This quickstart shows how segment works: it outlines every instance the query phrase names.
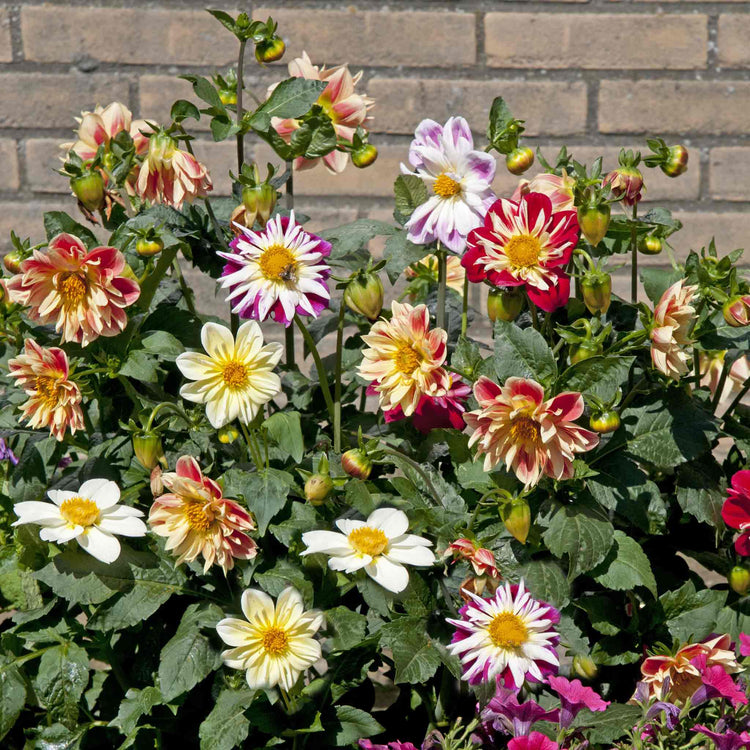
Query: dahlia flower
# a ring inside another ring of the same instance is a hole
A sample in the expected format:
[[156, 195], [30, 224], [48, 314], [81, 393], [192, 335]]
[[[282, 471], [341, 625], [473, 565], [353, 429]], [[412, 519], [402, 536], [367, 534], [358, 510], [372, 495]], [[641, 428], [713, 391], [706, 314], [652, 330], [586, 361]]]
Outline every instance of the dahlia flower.
[[131, 111], [123, 104], [119, 102], [113, 102], [106, 107], [96, 106], [93, 112], [85, 111], [81, 113], [81, 117], [76, 119], [79, 124], [76, 141], [61, 144], [60, 148], [64, 150], [66, 154], [72, 149], [83, 161], [93, 160], [100, 146], [109, 147], [109, 143], [120, 131], [127, 131], [133, 140], [136, 152], [139, 156], [148, 150], [149, 137], [140, 132], [151, 130], [145, 120], [133, 120]]
[[400, 407], [405, 416], [412, 416], [424, 395], [434, 398], [445, 396], [454, 383], [449, 374], [442, 366], [446, 359], [447, 332], [439, 327], [429, 331], [429, 312], [426, 305], [413, 306], [392, 301], [392, 320], [381, 319], [372, 326], [369, 333], [361, 338], [368, 347], [363, 350], [363, 359], [358, 369], [361, 377], [373, 383], [380, 400], [380, 405], [384, 412]]
[[[368, 111], [374, 105], [374, 100], [363, 94], [356, 93], [355, 89], [362, 76], [362, 71], [352, 76], [346, 64], [330, 69], [313, 65], [307, 53], [303, 51], [302, 56], [291, 61], [288, 67], [290, 77], [299, 77], [311, 80], [325, 81], [327, 84], [316, 102], [330, 118], [338, 138], [351, 142], [358, 127], [366, 127], [369, 122]], [[335, 174], [342, 173], [348, 163], [349, 153], [336, 149], [322, 157], [323, 163], [329, 172]], [[285, 141], [289, 142], [293, 134], [300, 126], [300, 121], [293, 119], [272, 118], [272, 126]], [[319, 163], [320, 158], [308, 159], [300, 157], [295, 160], [295, 170], [311, 169]], [[273, 91], [275, 85], [269, 88], [268, 95]]]
[[520, 197], [518, 202], [500, 199], [491, 206], [484, 219], [484, 225], [469, 233], [467, 250], [462, 259], [462, 264], [467, 270], [469, 280], [476, 283], [487, 280], [495, 287], [523, 286], [531, 301], [544, 311], [551, 312], [566, 304], [570, 294], [570, 279], [561, 269], [568, 263], [578, 239], [578, 224], [575, 211], [561, 210], [554, 212], [550, 198], [540, 193], [529, 193]]
[[167, 539], [165, 549], [178, 557], [176, 564], [193, 561], [202, 555], [204, 562], [204, 573], [215, 563], [226, 572], [234, 567], [234, 559], [251, 559], [257, 555], [257, 545], [247, 534], [256, 528], [250, 514], [235, 501], [222, 496], [222, 489], [216, 482], [204, 476], [196, 459], [190, 456], [184, 456], [178, 459], [175, 472], [161, 473], [161, 483], [169, 492], [156, 497], [149, 513], [148, 521], [154, 533]]
[[702, 725], [696, 725], [692, 727], [692, 731], [700, 733], [711, 739], [714, 745], [717, 750], [741, 750], [744, 748], [750, 748], [750, 733], [744, 730], [739, 734], [731, 730], [727, 729], [722, 733], [715, 732]]
[[23, 353], [8, 361], [9, 376], [16, 379], [16, 385], [24, 390], [29, 399], [21, 406], [22, 412], [21, 418], [27, 420], [32, 429], [50, 428], [50, 434], [60, 441], [64, 439], [66, 430], [70, 429], [71, 433], [84, 429], [84, 420], [81, 406], [82, 396], [79, 386], [69, 379], [69, 365], [66, 353], [60, 348], [43, 348], [31, 339], [25, 339]]
[[569, 177], [564, 169], [561, 176], [549, 173], [538, 174], [530, 180], [522, 179], [510, 199], [515, 202], [519, 202], [522, 196], [535, 192], [543, 194], [550, 198], [553, 212], [564, 211], [575, 211], [574, 202], [574, 190], [576, 183], [575, 178]]
[[[701, 385], [708, 387], [712, 397], [716, 395], [724, 365], [726, 351], [721, 351], [710, 353], [701, 351], [700, 355], [699, 364], [702, 377]], [[750, 375], [750, 360], [744, 355], [736, 359], [729, 368], [719, 402], [729, 399], [735, 392], [740, 390], [746, 380]]]
[[[460, 258], [454, 255], [448, 255], [446, 259], [446, 286], [463, 296], [465, 273]], [[438, 260], [434, 253], [426, 256], [416, 263], [406, 268], [405, 273], [406, 279], [413, 279], [422, 274], [427, 274], [436, 284], [438, 281]]]
[[177, 357], [176, 364], [186, 378], [195, 382], [184, 384], [180, 390], [180, 395], [189, 401], [206, 404], [206, 415], [212, 426], [218, 429], [238, 418], [244, 425], [252, 422], [261, 407], [276, 396], [281, 390], [280, 377], [272, 371], [281, 358], [283, 347], [277, 343], [264, 344], [263, 335], [259, 325], [254, 321], [248, 321], [239, 327], [235, 338], [227, 327], [211, 322], [204, 324], [201, 333], [201, 342], [206, 353], [186, 352]]
[[321, 644], [313, 637], [323, 623], [324, 614], [317, 610], [305, 611], [301, 594], [294, 587], [287, 587], [280, 594], [275, 605], [269, 594], [257, 589], [246, 589], [242, 595], [241, 608], [246, 619], [226, 618], [218, 622], [216, 628], [220, 637], [230, 648], [222, 653], [223, 662], [230, 668], [245, 670], [247, 683], [251, 689], [269, 689], [278, 685], [285, 691], [291, 690], [303, 672], [321, 658]]
[[335, 522], [340, 532], [320, 530], [306, 532], [301, 536], [306, 548], [301, 555], [321, 553], [331, 556], [328, 562], [329, 569], [352, 573], [362, 569], [377, 583], [388, 590], [398, 594], [408, 586], [409, 576], [405, 565], [430, 566], [435, 562], [435, 555], [429, 548], [433, 544], [424, 538], [406, 533], [409, 523], [406, 514], [394, 508], [379, 508], [369, 515], [366, 521], [341, 518]]
[[[483, 216], [495, 199], [491, 186], [495, 174], [496, 164], [494, 157], [487, 153], [475, 149], [470, 127], [463, 117], [450, 117], [444, 127], [432, 120], [423, 120], [417, 128], [409, 151], [409, 162], [433, 193], [427, 201], [417, 207], [405, 225], [410, 242], [421, 245], [438, 241], [452, 252], [461, 253], [465, 249], [467, 236], [471, 230], [480, 225]], [[406, 166], [402, 164], [402, 173], [412, 174]]]
[[295, 220], [294, 211], [287, 217], [277, 216], [269, 221], [264, 229], [258, 232], [243, 228], [241, 234], [230, 242], [233, 252], [217, 254], [228, 261], [223, 270], [221, 281], [222, 288], [230, 290], [228, 299], [233, 311], [243, 318], [252, 318], [262, 321], [270, 317], [288, 327], [296, 314], [315, 317], [329, 305], [330, 297], [327, 282], [331, 270], [325, 262], [331, 251], [331, 244], [315, 235], [305, 232]]
[[550, 605], [532, 598], [522, 581], [517, 585], [506, 584], [498, 589], [490, 599], [482, 598], [470, 593], [471, 600], [460, 609], [461, 620], [447, 619], [457, 629], [447, 650], [460, 658], [464, 669], [463, 679], [472, 684], [502, 680], [507, 687], [520, 688], [526, 679], [543, 682], [545, 675], [557, 671], [559, 661], [555, 648], [560, 638], [553, 626], [559, 622], [559, 613]]
[[511, 740], [508, 744], [508, 750], [559, 750], [559, 745], [555, 742], [539, 732], [533, 731], [528, 736], [518, 737]]
[[698, 287], [685, 285], [685, 280], [681, 279], [665, 291], [654, 311], [654, 323], [650, 332], [652, 361], [655, 367], [666, 376], [676, 380], [688, 372], [689, 353], [684, 348], [692, 343], [689, 337], [689, 331], [695, 316], [695, 310], [690, 303]]
[[15, 526], [31, 523], [41, 525], [40, 538], [45, 541], [61, 544], [75, 539], [81, 548], [104, 563], [111, 563], [117, 560], [122, 548], [116, 536], [137, 537], [145, 536], [148, 528], [140, 518], [144, 513], [134, 508], [117, 504], [120, 497], [120, 489], [114, 482], [103, 479], [92, 479], [83, 483], [77, 491], [49, 490], [47, 494], [52, 502], [26, 501], [15, 504], [14, 511], [19, 518], [11, 525]]
[[450, 544], [446, 549], [444, 555], [452, 555], [458, 559], [464, 559], [471, 563], [476, 575], [486, 575], [497, 579], [500, 575], [495, 559], [494, 555], [491, 550], [477, 546], [477, 544], [471, 540], [466, 538], [459, 538]]
[[575, 454], [588, 451], [597, 446], [599, 438], [595, 433], [580, 427], [573, 422], [583, 414], [584, 402], [580, 393], [565, 392], [545, 401], [543, 387], [533, 380], [515, 377], [508, 378], [504, 386], [500, 386], [482, 375], [474, 385], [474, 395], [481, 408], [463, 415], [472, 433], [468, 446], [478, 444], [477, 455], [484, 455], [484, 470], [489, 471], [501, 462], [523, 482], [527, 488], [538, 483], [543, 474], [559, 480], [572, 478]]
[[[700, 643], [687, 644], [678, 650], [675, 655], [659, 655], [646, 658], [641, 666], [642, 681], [649, 690], [649, 697], [660, 699], [668, 698], [673, 702], [683, 702], [690, 698], [702, 684], [701, 673], [707, 666], [720, 665], [730, 674], [740, 671], [729, 634], [712, 637]], [[702, 664], [697, 664], [695, 660], [700, 656], [706, 657]]]
[[89, 252], [78, 237], [64, 233], [56, 236], [49, 243], [47, 252], [34, 251], [33, 256], [22, 262], [20, 269], [7, 283], [7, 290], [10, 301], [28, 307], [27, 315], [41, 324], [54, 324], [62, 342], [78, 342], [84, 347], [100, 336], [111, 337], [125, 330], [128, 319], [124, 309], [134, 303], [140, 295], [140, 288], [137, 282], [122, 275], [127, 263], [123, 255], [116, 247], [97, 247]]
[[134, 187], [138, 197], [149, 202], [163, 204], [180, 210], [184, 201], [190, 203], [197, 197], [202, 197], [212, 190], [212, 182], [206, 167], [190, 153], [179, 149], [176, 141], [164, 131], [159, 131], [150, 137], [147, 155], [143, 161]]
[[750, 556], [750, 470], [742, 470], [735, 473], [731, 479], [731, 487], [727, 491], [728, 496], [722, 506], [722, 517], [726, 525], [741, 532], [735, 543], [735, 548], [738, 554], [745, 556]]
[[569, 727], [577, 715], [582, 709], [586, 708], [594, 712], [603, 712], [611, 703], [602, 699], [600, 695], [591, 688], [582, 684], [577, 678], [571, 681], [564, 677], [550, 675], [547, 679], [548, 684], [558, 695], [561, 702], [560, 719], [560, 725], [564, 728]]

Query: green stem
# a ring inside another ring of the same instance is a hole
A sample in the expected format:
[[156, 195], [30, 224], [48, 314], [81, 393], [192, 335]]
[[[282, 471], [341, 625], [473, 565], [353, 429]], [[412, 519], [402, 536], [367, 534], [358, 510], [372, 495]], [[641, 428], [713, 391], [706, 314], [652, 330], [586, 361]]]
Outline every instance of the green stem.
[[346, 307], [342, 300], [340, 305], [337, 330], [335, 362], [334, 405], [334, 450], [338, 455], [341, 451], [342, 438], [341, 433], [341, 418], [342, 366], [343, 333], [344, 329]]
[[712, 411], [715, 412], [719, 405], [721, 398], [732, 363], [729, 362], [725, 356], [720, 377], [718, 383], [717, 388], [712, 400]]
[[392, 447], [382, 449], [382, 453], [389, 454], [403, 458], [422, 478], [438, 506], [442, 505], [440, 497], [429, 476], [418, 463], [402, 452]]
[[223, 231], [219, 224], [210, 201], [206, 196], [203, 200], [208, 215], [213, 227], [216, 236], [225, 251], [229, 251], [230, 249]]
[[644, 330], [638, 330], [630, 333], [625, 336], [603, 352], [603, 356], [609, 355], [613, 352], [618, 350], [626, 343], [639, 338], [645, 340], [648, 334], [648, 332]]
[[183, 411], [177, 404], [170, 402], [161, 402], [154, 407], [147, 421], [145, 428], [147, 432], [151, 429], [153, 422], [158, 414], [165, 409], [171, 409], [183, 417], [186, 417]]
[[194, 293], [188, 286], [181, 271], [177, 257], [175, 257], [172, 266], [187, 306], [190, 313], [197, 315], [195, 304]]
[[54, 644], [54, 645], [42, 648], [19, 657], [13, 661], [4, 665], [0, 666], [0, 675], [5, 670], [13, 666], [19, 667], [26, 662], [42, 656], [46, 652], [58, 646], [58, 644]]
[[307, 348], [309, 349], [315, 363], [320, 385], [332, 424], [334, 423], [334, 416], [335, 410], [325, 369], [314, 340], [298, 315], [295, 315], [294, 320], [301, 332]]
[[527, 293], [527, 304], [530, 314], [532, 321], [533, 328], [538, 331], [539, 329], [539, 324], [537, 310], [536, 306], [530, 299]]
[[144, 311], [148, 311], [155, 294], [163, 277], [172, 265], [177, 253], [178, 245], [174, 245], [163, 250], [161, 254], [154, 270], [140, 287], [141, 291], [137, 302], [138, 308]]
[[637, 202], [632, 207], [632, 217], [633, 223], [631, 226], [631, 289], [631, 300], [633, 304], [637, 304], [638, 290], [638, 259], [637, 236]]
[[295, 364], [295, 345], [294, 328], [290, 325], [285, 328], [285, 340], [286, 360], [286, 364], [292, 368]]
[[439, 248], [436, 253], [438, 264], [438, 282], [437, 299], [436, 322], [438, 328], [446, 329], [446, 301], [447, 279], [447, 252]]
[[256, 442], [251, 435], [245, 424], [239, 421], [240, 426], [244, 436], [246, 444], [251, 455], [253, 462], [256, 466], [256, 470], [260, 473], [263, 469], [264, 464]]
[[241, 39], [240, 44], [238, 57], [237, 74], [236, 99], [236, 110], [238, 131], [236, 136], [238, 169], [238, 175], [240, 174], [244, 163], [244, 134], [242, 130], [242, 121], [244, 113], [243, 106], [243, 90], [244, 86], [243, 77], [244, 57], [247, 40]]
[[469, 285], [468, 275], [465, 275], [463, 287], [462, 313], [461, 324], [461, 335], [465, 337], [468, 327], [468, 307]]

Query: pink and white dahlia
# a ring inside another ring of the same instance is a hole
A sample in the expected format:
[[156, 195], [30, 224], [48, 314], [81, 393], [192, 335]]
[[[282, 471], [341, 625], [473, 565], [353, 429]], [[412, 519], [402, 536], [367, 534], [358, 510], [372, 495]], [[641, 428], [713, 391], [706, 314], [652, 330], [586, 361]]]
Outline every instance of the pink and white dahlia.
[[[371, 119], [367, 113], [373, 106], [374, 100], [363, 94], [356, 93], [355, 89], [362, 76], [362, 71], [352, 76], [346, 64], [330, 69], [313, 65], [307, 53], [303, 51], [302, 56], [291, 61], [288, 67], [290, 77], [299, 77], [311, 80], [325, 81], [327, 84], [316, 102], [331, 119], [338, 138], [351, 142], [358, 127], [366, 127]], [[345, 151], [335, 150], [321, 158], [329, 172], [336, 174], [343, 172], [349, 160], [349, 154]], [[289, 142], [293, 134], [300, 126], [299, 120], [272, 118], [272, 126], [285, 141]], [[298, 170], [310, 169], [317, 165], [321, 159], [305, 159], [301, 157], [295, 160], [294, 168]], [[273, 91], [275, 85], [269, 88], [268, 95]]]
[[564, 169], [561, 176], [549, 173], [538, 174], [530, 180], [522, 179], [512, 196], [511, 201], [519, 202], [522, 196], [534, 192], [543, 194], [550, 198], [553, 212], [562, 211], [574, 211], [574, 190], [576, 183], [575, 178], [569, 177]]
[[[432, 120], [423, 120], [417, 128], [409, 151], [409, 162], [432, 193], [426, 202], [416, 208], [405, 226], [411, 242], [422, 245], [438, 241], [452, 252], [461, 253], [465, 249], [467, 236], [472, 229], [481, 225], [482, 218], [495, 199], [491, 186], [495, 174], [496, 164], [494, 157], [487, 153], [474, 149], [473, 137], [467, 121], [461, 117], [450, 117], [444, 127]], [[402, 172], [412, 174], [406, 166], [402, 164]]]
[[531, 301], [541, 309], [550, 312], [566, 304], [570, 293], [570, 280], [562, 269], [569, 261], [578, 239], [578, 224], [575, 211], [562, 210], [554, 211], [550, 198], [540, 193], [523, 194], [518, 202], [500, 199], [489, 208], [482, 227], [473, 230], [468, 236], [468, 248], [461, 261], [467, 271], [469, 280], [476, 283], [486, 281], [497, 287], [524, 287]]
[[666, 376], [676, 380], [687, 373], [690, 356], [687, 347], [692, 343], [689, 337], [690, 328], [695, 318], [695, 308], [690, 304], [697, 289], [696, 286], [685, 285], [685, 280], [681, 279], [665, 291], [654, 311], [654, 323], [650, 332], [652, 361], [655, 367]]
[[380, 400], [380, 406], [385, 411], [400, 408], [405, 416], [412, 416], [424, 395], [434, 398], [445, 396], [452, 384], [451, 376], [443, 367], [447, 353], [447, 332], [441, 328], [429, 329], [429, 312], [426, 305], [413, 306], [393, 301], [391, 321], [381, 319], [374, 324], [367, 335], [362, 337], [368, 348], [363, 350], [363, 359], [358, 369], [361, 377], [371, 382]]
[[9, 376], [16, 379], [17, 386], [23, 389], [29, 398], [22, 406], [22, 419], [26, 419], [33, 429], [49, 428], [51, 433], [58, 441], [62, 441], [68, 428], [72, 434], [85, 428], [81, 404], [82, 398], [79, 386], [69, 379], [69, 366], [66, 353], [60, 348], [43, 348], [30, 338], [24, 341], [24, 352], [8, 361]]
[[481, 598], [468, 591], [470, 599], [460, 610], [461, 619], [446, 619], [457, 629], [448, 648], [451, 653], [459, 657], [464, 668], [463, 679], [472, 684], [502, 680], [507, 687], [520, 688], [526, 679], [542, 683], [546, 675], [556, 673], [559, 663], [556, 647], [560, 637], [554, 627], [561, 619], [557, 610], [547, 603], [534, 599], [526, 589], [523, 580], [517, 585], [506, 584], [498, 589], [491, 598]]
[[317, 317], [329, 304], [330, 296], [327, 281], [332, 269], [324, 262], [331, 252], [331, 244], [313, 234], [304, 231], [292, 212], [288, 218], [278, 215], [269, 221], [263, 230], [256, 232], [243, 227], [242, 233], [230, 243], [234, 252], [218, 254], [228, 261], [222, 273], [221, 287], [230, 291], [227, 299], [232, 306], [232, 310], [243, 318], [251, 318], [262, 321], [270, 317], [288, 327], [296, 315]]
[[544, 474], [557, 479], [569, 479], [574, 475], [573, 462], [576, 454], [588, 451], [597, 446], [600, 438], [597, 434], [578, 426], [574, 421], [583, 414], [584, 402], [580, 393], [566, 392], [544, 401], [544, 388], [534, 380], [511, 376], [501, 387], [483, 375], [474, 385], [474, 395], [481, 409], [465, 414], [465, 421], [473, 431], [468, 446], [478, 445], [477, 455], [484, 455], [484, 469], [488, 472], [501, 462], [527, 487], [536, 485]]
[[100, 336], [108, 337], [117, 335], [126, 327], [128, 318], [125, 309], [134, 303], [140, 295], [140, 288], [137, 282], [122, 275], [126, 265], [124, 255], [116, 247], [97, 247], [89, 252], [78, 237], [68, 234], [61, 234], [50, 240], [47, 252], [34, 251], [33, 256], [22, 263], [20, 272], [6, 282], [9, 299], [28, 308], [27, 315], [42, 324], [54, 324], [56, 331], [61, 333], [61, 342], [76, 342], [85, 346]]

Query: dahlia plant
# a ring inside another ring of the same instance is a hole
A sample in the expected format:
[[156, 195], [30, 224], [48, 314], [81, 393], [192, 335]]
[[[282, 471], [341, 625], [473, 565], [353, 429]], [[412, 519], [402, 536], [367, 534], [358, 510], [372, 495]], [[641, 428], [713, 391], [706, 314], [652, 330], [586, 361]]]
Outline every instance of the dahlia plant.
[[[395, 222], [361, 219], [337, 228], [315, 229], [294, 196], [295, 169], [338, 172], [369, 166], [378, 154], [366, 130], [378, 109], [355, 72], [302, 57], [289, 63], [289, 77], [250, 97], [244, 83], [248, 44], [262, 66], [285, 53], [276, 23], [210, 11], [238, 41], [238, 65], [209, 77], [186, 75], [202, 105], [177, 100], [167, 123], [137, 118], [118, 101], [82, 113], [74, 140], [64, 145], [62, 169], [81, 214], [45, 213], [46, 237], [12, 238], [0, 296], [0, 343], [6, 376], [0, 396], [0, 735], [4, 747], [376, 748], [380, 750], [750, 748], [750, 410], [745, 400], [749, 389], [750, 286], [739, 270], [742, 251], [710, 245], [678, 258], [669, 244], [681, 225], [666, 209], [643, 203], [653, 169], [677, 178], [689, 165], [685, 147], [650, 138], [642, 151], [623, 151], [613, 172], [581, 163], [565, 148], [553, 159], [522, 142], [523, 126], [500, 96], [492, 102], [485, 142], [458, 112], [445, 122], [418, 121], [400, 175], [394, 175]], [[207, 119], [215, 141], [237, 141], [232, 198], [212, 198], [214, 174], [192, 154], [191, 121]], [[521, 174], [536, 162], [539, 170], [507, 196], [494, 192], [497, 170]], [[277, 161], [265, 169], [244, 159], [249, 139], [267, 142]], [[217, 302], [197, 306], [192, 283], [198, 273], [215, 280]], [[664, 251], [665, 263], [638, 268], [641, 255]], [[629, 294], [612, 284], [615, 267], [630, 275]], [[368, 249], [375, 237], [385, 238], [382, 256]]]

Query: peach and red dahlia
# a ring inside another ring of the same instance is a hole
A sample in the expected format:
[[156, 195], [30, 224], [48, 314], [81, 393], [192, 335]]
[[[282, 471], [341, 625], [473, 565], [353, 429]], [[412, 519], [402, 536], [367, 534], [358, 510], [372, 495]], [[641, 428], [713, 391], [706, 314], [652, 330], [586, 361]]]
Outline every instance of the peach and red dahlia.
[[177, 462], [175, 471], [161, 474], [161, 480], [168, 493], [155, 498], [149, 513], [149, 523], [154, 533], [167, 539], [165, 548], [177, 557], [177, 564], [193, 561], [202, 555], [204, 560], [204, 573], [214, 564], [219, 565], [225, 572], [233, 568], [235, 559], [251, 559], [257, 555], [257, 544], [247, 534], [256, 528], [250, 513], [233, 500], [223, 497], [221, 487], [214, 481], [203, 475], [197, 461], [192, 456], [182, 456]]
[[695, 308], [690, 304], [697, 289], [696, 286], [685, 285], [685, 280], [681, 279], [665, 291], [654, 311], [654, 323], [650, 332], [652, 361], [655, 367], [666, 376], [676, 380], [687, 373], [690, 355], [686, 348], [692, 343], [689, 337], [689, 332], [695, 316]]
[[544, 401], [544, 388], [536, 381], [511, 376], [502, 387], [482, 375], [474, 385], [474, 395], [481, 409], [464, 414], [465, 421], [473, 431], [468, 446], [478, 445], [477, 455], [484, 455], [484, 469], [489, 471], [502, 462], [527, 487], [536, 485], [544, 474], [559, 480], [572, 478], [575, 454], [591, 450], [599, 443], [599, 436], [573, 422], [583, 414], [584, 402], [580, 393], [566, 392]]
[[483, 225], [469, 233], [467, 250], [462, 259], [462, 264], [466, 269], [469, 280], [476, 283], [486, 281], [496, 287], [512, 287], [523, 286], [531, 301], [542, 310], [553, 311], [566, 304], [570, 293], [570, 279], [561, 268], [568, 263], [578, 239], [578, 224], [575, 211], [562, 210], [554, 211], [551, 199], [542, 193], [527, 193], [516, 202], [500, 198], [488, 209]]
[[447, 331], [439, 328], [429, 330], [429, 312], [426, 305], [413, 306], [393, 301], [392, 306], [392, 316], [390, 321], [382, 319], [375, 323], [363, 340], [368, 348], [363, 350], [363, 360], [359, 367], [359, 374], [366, 380], [372, 382], [384, 412], [400, 407], [405, 417], [412, 416], [424, 395], [434, 398], [445, 396], [452, 384], [450, 374], [442, 367], [446, 358]]
[[100, 336], [116, 336], [127, 326], [127, 316], [125, 309], [139, 299], [140, 289], [137, 282], [122, 275], [126, 265], [124, 255], [116, 247], [98, 247], [89, 251], [77, 237], [69, 234], [61, 234], [50, 240], [47, 252], [35, 251], [32, 257], [22, 262], [19, 272], [7, 282], [7, 291], [11, 301], [29, 308], [27, 315], [42, 324], [54, 324], [56, 331], [60, 333], [62, 342], [78, 342], [84, 347]]
[[81, 392], [77, 384], [69, 379], [69, 365], [66, 353], [60, 348], [43, 348], [30, 338], [24, 341], [24, 352], [8, 361], [10, 377], [15, 378], [17, 386], [23, 389], [29, 398], [21, 407], [23, 411], [21, 419], [26, 419], [32, 428], [37, 429], [48, 427], [52, 436], [61, 442], [68, 428], [73, 435], [77, 430], [84, 429], [84, 421], [81, 406]]
[[727, 491], [727, 498], [724, 502], [722, 509], [722, 517], [726, 525], [741, 532], [735, 543], [735, 549], [741, 555], [750, 557], [750, 470], [741, 470], [732, 475], [731, 486]]
[[[363, 94], [356, 93], [355, 89], [362, 76], [362, 71], [352, 76], [346, 64], [327, 70], [324, 66], [320, 67], [313, 65], [307, 53], [303, 51], [302, 56], [291, 61], [288, 67], [290, 76], [327, 82], [327, 84], [316, 102], [330, 118], [338, 138], [351, 143], [358, 127], [366, 127], [369, 121], [368, 110], [372, 108], [374, 100]], [[335, 149], [321, 158], [329, 172], [336, 174], [343, 172], [349, 160], [349, 153]], [[301, 125], [297, 119], [272, 118], [272, 126], [285, 141], [289, 142], [293, 134]], [[295, 160], [294, 166], [296, 170], [311, 169], [320, 162], [320, 158], [308, 159], [300, 157]], [[269, 95], [276, 86], [271, 86], [268, 91]]]

